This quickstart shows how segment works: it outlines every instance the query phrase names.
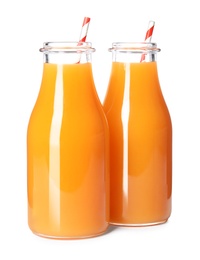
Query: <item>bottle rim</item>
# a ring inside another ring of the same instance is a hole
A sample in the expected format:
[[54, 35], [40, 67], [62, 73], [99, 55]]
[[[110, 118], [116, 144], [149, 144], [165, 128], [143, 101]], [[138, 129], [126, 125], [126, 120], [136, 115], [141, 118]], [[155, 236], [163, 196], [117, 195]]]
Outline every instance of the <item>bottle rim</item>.
[[152, 42], [113, 42], [112, 44], [112, 48], [109, 48], [108, 51], [113, 52], [133, 53], [156, 53], [161, 51], [161, 49], [159, 48], [157, 48], [157, 44]]
[[78, 53], [76, 52], [81, 53], [85, 52], [88, 53], [94, 52], [96, 51], [95, 48], [92, 48], [92, 43], [90, 42], [84, 42], [66, 41], [61, 41], [57, 42], [45, 42], [43, 43], [43, 47], [39, 49], [39, 51], [45, 53], [43, 54], [54, 53]]

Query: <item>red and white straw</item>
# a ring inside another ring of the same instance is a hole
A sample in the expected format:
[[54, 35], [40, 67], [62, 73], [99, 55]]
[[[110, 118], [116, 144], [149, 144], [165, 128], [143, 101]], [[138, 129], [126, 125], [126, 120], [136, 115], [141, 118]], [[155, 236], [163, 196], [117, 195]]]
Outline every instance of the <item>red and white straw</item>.
[[[84, 41], [85, 43], [86, 39], [87, 35], [90, 22], [90, 18], [88, 17], [84, 17], [83, 24], [82, 23], [81, 33], [79, 39], [79, 41], [77, 45], [80, 46]], [[80, 54], [79, 61], [76, 63], [80, 63], [81, 57], [81, 56]]]
[[83, 23], [82, 25], [81, 32], [79, 40], [79, 45], [81, 42], [85, 42], [86, 40], [87, 35], [90, 22], [90, 18], [88, 17], [84, 17]]
[[[151, 39], [152, 37], [155, 24], [155, 22], [153, 21], [149, 21], [148, 27], [145, 38], [145, 42], [151, 42]], [[145, 54], [142, 54], [142, 56], [140, 62], [144, 61], [145, 59]]]

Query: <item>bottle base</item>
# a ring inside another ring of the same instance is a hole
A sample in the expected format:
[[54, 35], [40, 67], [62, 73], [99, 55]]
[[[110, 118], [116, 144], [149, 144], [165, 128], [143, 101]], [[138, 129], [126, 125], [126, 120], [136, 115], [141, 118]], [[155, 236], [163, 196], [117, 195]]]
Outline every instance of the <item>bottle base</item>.
[[43, 234], [32, 231], [33, 234], [40, 237], [48, 239], [57, 240], [74, 240], [85, 239], [97, 237], [102, 235], [105, 234], [108, 228], [107, 229], [101, 232], [95, 234], [85, 235], [81, 236], [83, 235], [75, 236], [67, 236], [51, 235]]
[[143, 223], [122, 223], [114, 222], [110, 222], [110, 225], [122, 227], [144, 227], [153, 226], [165, 224], [168, 220], [169, 219], [164, 220], [155, 222]]

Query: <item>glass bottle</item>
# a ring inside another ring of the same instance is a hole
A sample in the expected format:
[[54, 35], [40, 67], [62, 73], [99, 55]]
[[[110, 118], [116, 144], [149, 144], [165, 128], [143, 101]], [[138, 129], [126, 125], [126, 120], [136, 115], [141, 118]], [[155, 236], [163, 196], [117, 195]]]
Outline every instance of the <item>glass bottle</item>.
[[171, 213], [172, 173], [172, 126], [169, 112], [161, 90], [158, 76], [156, 56], [160, 50], [155, 43], [137, 43], [115, 42], [109, 50], [112, 54], [112, 66], [109, 84], [103, 106], [108, 121], [110, 134], [110, 223], [115, 225], [130, 226], [142, 226], [160, 224], [167, 221]]
[[95, 50], [90, 43], [66, 42], [46, 42], [40, 50], [43, 54], [44, 58], [43, 76], [39, 93], [28, 124], [27, 137], [28, 190], [28, 223], [32, 232], [40, 236], [58, 239], [72, 239], [96, 236], [105, 232], [108, 226], [109, 203], [108, 198], [108, 124], [96, 91], [93, 77], [91, 60], [92, 54]]

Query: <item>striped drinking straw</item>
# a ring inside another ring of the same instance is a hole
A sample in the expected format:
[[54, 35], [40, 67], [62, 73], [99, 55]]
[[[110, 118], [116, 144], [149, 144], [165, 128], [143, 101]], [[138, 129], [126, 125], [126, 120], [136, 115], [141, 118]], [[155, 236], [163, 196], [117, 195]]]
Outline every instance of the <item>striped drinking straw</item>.
[[[145, 42], [151, 42], [151, 40], [155, 24], [155, 22], [153, 21], [149, 21], [148, 27], [145, 38]], [[140, 62], [143, 62], [145, 59], [145, 54], [142, 54]]]
[[88, 17], [84, 17], [83, 23], [82, 25], [81, 32], [79, 40], [79, 44], [78, 45], [82, 44], [81, 43], [81, 42], [85, 42], [86, 40], [87, 35], [90, 22], [90, 18]]
[[[81, 33], [79, 39], [78, 46], [82, 45], [80, 44], [86, 41], [86, 39], [87, 35], [90, 22], [90, 18], [88, 17], [84, 17], [83, 24], [82, 23]], [[81, 58], [81, 54], [79, 57], [79, 62], [78, 60], [77, 64], [80, 63]]]

